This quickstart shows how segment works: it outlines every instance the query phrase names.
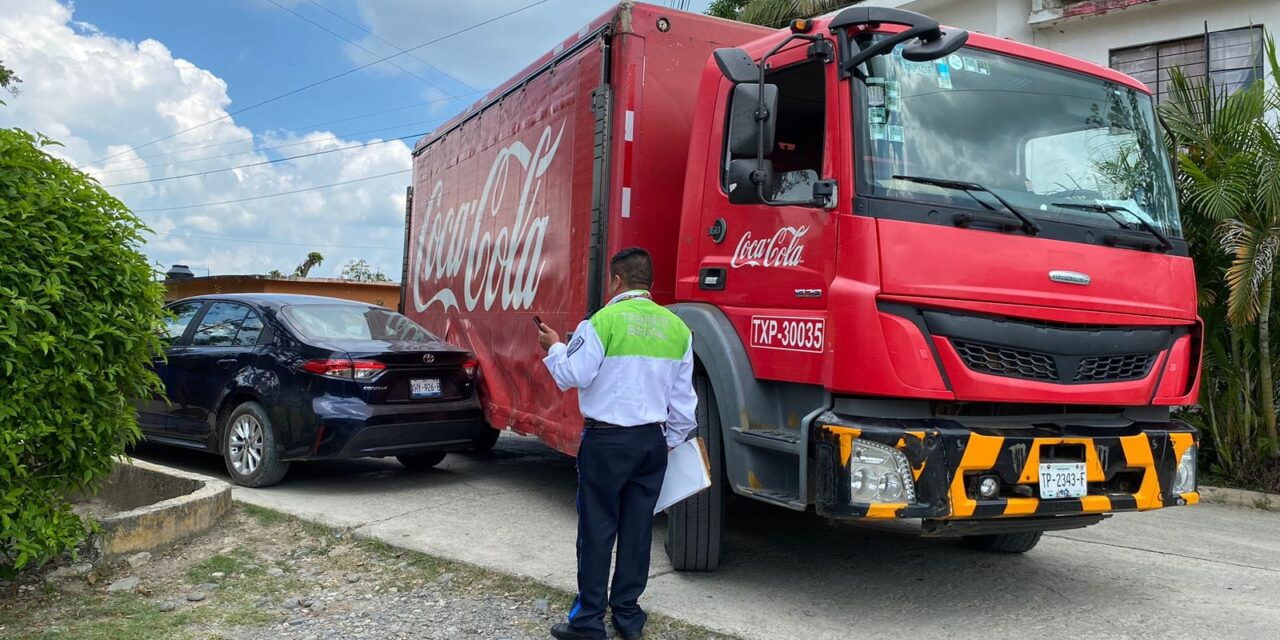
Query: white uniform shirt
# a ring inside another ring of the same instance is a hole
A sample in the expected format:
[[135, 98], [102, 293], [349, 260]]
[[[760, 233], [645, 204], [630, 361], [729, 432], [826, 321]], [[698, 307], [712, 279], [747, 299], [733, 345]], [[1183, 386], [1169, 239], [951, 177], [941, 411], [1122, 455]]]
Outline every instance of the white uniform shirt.
[[569, 345], [553, 344], [543, 362], [561, 390], [579, 388], [579, 407], [584, 417], [624, 427], [658, 423], [663, 424], [667, 445], [675, 446], [685, 441], [696, 426], [697, 397], [692, 385], [693, 361], [691, 333], [680, 319], [649, 299], [646, 291], [632, 291], [618, 295], [591, 318], [579, 324]]

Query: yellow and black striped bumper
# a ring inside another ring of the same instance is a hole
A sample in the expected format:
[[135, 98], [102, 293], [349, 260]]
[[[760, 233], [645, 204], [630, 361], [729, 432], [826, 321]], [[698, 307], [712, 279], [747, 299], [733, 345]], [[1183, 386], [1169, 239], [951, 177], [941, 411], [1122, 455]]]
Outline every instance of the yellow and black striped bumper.
[[[1198, 503], [1198, 492], [1172, 493], [1172, 485], [1180, 457], [1199, 439], [1196, 430], [1183, 422], [1135, 423], [1128, 427], [1048, 426], [1020, 425], [1016, 428], [971, 428], [947, 419], [904, 420], [848, 417], [827, 413], [816, 424], [817, 511], [826, 517], [850, 519], [922, 518], [938, 520], [961, 520], [1097, 514], [1147, 510]], [[860, 503], [850, 501], [850, 453], [857, 438], [895, 448], [905, 455], [915, 482], [916, 500], [912, 503]], [[1039, 464], [1048, 458], [1086, 463], [1088, 494], [1083, 498], [1045, 499], [1039, 498]], [[1000, 497], [980, 500], [976, 488], [978, 477], [999, 475], [1003, 489]]]

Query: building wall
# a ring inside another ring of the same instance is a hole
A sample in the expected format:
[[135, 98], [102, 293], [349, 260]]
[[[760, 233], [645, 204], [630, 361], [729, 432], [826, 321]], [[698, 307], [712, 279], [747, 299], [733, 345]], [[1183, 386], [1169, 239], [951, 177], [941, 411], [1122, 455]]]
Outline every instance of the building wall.
[[363, 302], [397, 310], [400, 300], [400, 285], [395, 283], [365, 283], [342, 280], [309, 278], [303, 279], [285, 278], [279, 279], [260, 276], [228, 275], [172, 280], [166, 280], [166, 303], [198, 295], [225, 293], [283, 293], [325, 296]]
[[[1280, 0], [1092, 0], [1076, 3], [1059, 0], [866, 0], [865, 5], [895, 7], [925, 13], [948, 25], [1008, 38], [1056, 51], [1105, 66], [1109, 64], [1109, 52], [1114, 49], [1203, 34], [1207, 21], [1210, 32], [1261, 24], [1274, 33], [1280, 33]], [[1088, 11], [1079, 17], [1061, 17], [1074, 11]]]

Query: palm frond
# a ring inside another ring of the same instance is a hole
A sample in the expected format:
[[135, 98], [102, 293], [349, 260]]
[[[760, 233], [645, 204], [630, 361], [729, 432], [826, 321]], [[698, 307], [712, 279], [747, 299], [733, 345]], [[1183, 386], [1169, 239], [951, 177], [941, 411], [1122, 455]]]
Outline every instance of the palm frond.
[[792, 19], [812, 17], [830, 12], [847, 5], [854, 4], [854, 0], [752, 0], [739, 14], [738, 19], [744, 22], [777, 28], [785, 27]]

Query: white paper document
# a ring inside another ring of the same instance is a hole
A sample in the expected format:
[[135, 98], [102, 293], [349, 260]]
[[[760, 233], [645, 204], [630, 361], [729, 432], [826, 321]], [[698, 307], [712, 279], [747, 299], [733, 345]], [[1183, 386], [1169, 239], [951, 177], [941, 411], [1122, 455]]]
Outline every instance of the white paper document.
[[701, 439], [696, 437], [670, 450], [667, 468], [654, 513], [656, 514], [685, 499], [710, 487], [709, 463]]

